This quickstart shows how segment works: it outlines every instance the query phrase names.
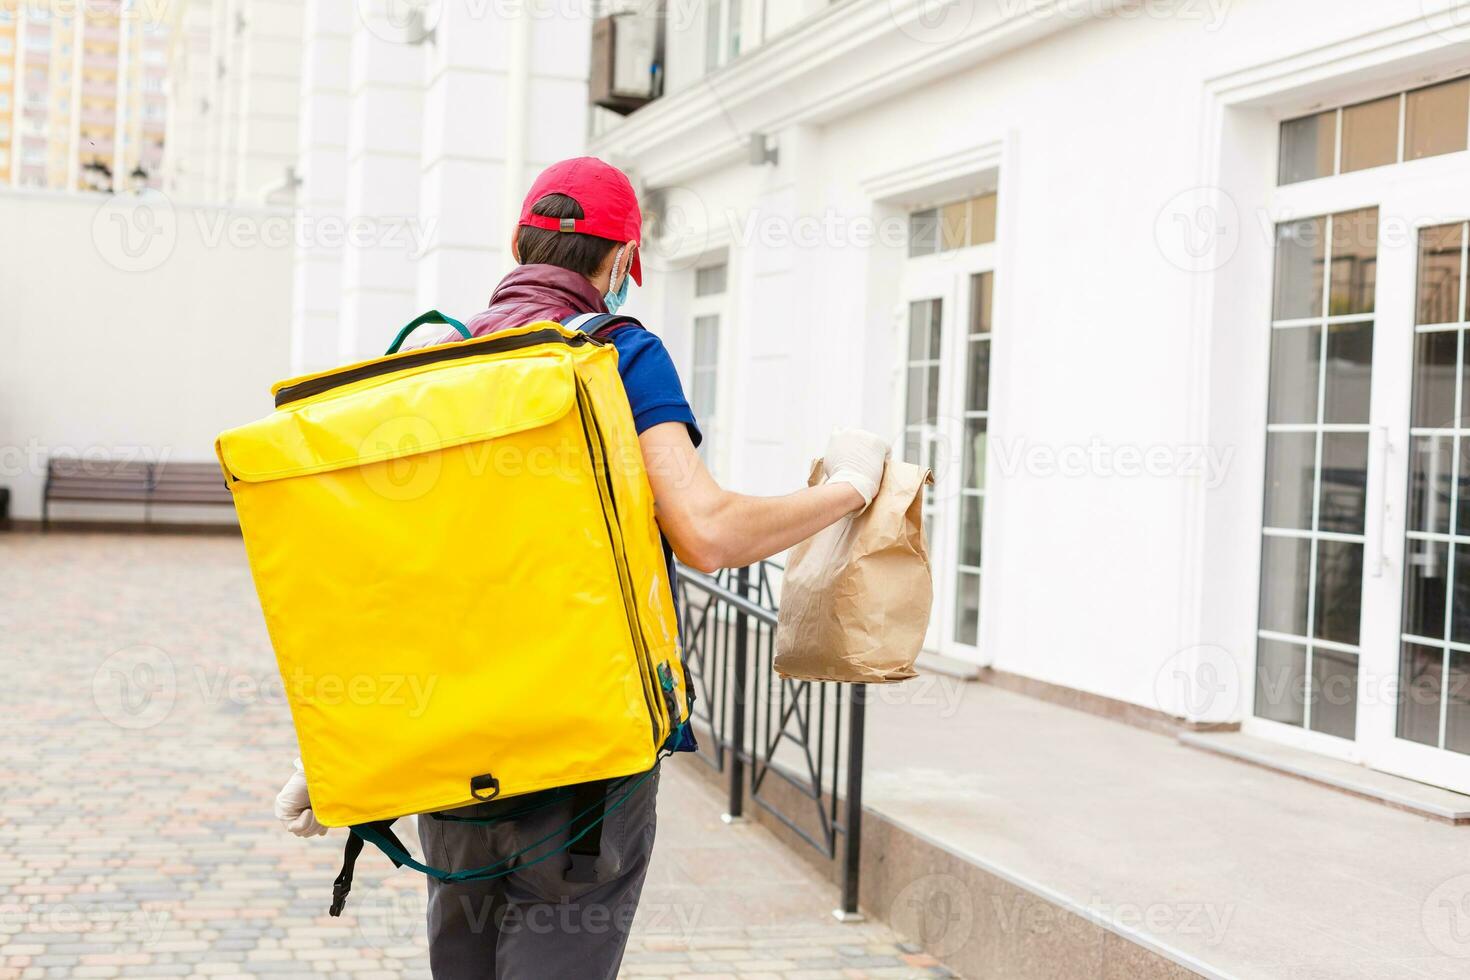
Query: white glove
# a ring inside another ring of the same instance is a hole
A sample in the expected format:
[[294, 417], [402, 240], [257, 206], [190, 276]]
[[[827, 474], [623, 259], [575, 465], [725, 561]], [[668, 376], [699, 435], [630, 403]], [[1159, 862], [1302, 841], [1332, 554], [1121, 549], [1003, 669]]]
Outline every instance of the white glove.
[[289, 832], [299, 837], [325, 836], [329, 830], [315, 818], [309, 799], [305, 773], [301, 758], [296, 758], [295, 771], [276, 798], [274, 806], [275, 815]]
[[889, 448], [887, 441], [873, 433], [858, 429], [835, 429], [830, 437], [823, 459], [823, 467], [828, 483], [848, 483], [862, 495], [865, 510], [878, 492]]

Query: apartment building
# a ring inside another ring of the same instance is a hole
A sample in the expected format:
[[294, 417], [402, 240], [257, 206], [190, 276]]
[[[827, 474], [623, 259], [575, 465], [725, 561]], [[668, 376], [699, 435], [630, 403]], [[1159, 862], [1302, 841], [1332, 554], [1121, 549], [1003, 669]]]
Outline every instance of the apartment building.
[[90, 0], [84, 4], [29, 1], [0, 7], [0, 185], [69, 190], [122, 190], [159, 185], [166, 115], [167, 25], [151, 17], [148, 9], [120, 0]]
[[594, 151], [633, 171], [656, 221], [633, 310], [666, 334], [699, 401], [716, 471], [740, 489], [779, 493], [799, 484], [830, 426], [856, 423], [891, 435], [895, 454], [933, 466], [937, 483], [925, 502], [937, 593], [927, 645], [932, 663], [965, 672], [987, 667], [1019, 684], [1206, 725], [1240, 726], [1251, 736], [1464, 792], [1470, 789], [1470, 539], [1459, 525], [1470, 460], [1461, 400], [1470, 226], [1470, 5], [1448, 0], [1015, 3], [709, 0], [697, 3], [611, 5], [593, 56]]

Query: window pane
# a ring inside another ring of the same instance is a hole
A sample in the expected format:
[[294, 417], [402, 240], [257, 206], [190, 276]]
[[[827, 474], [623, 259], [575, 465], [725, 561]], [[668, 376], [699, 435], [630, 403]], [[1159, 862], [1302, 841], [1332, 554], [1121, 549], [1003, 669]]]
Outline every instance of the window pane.
[[1274, 320], [1285, 320], [1321, 316], [1326, 220], [1323, 216], [1282, 223], [1277, 226], [1277, 248], [1275, 276]]
[[1319, 638], [1354, 645], [1359, 641], [1360, 612], [1363, 563], [1363, 545], [1355, 542], [1319, 541], [1317, 547], [1316, 586], [1314, 613], [1314, 635]]
[[697, 417], [707, 425], [714, 415], [716, 406], [716, 390], [717, 378], [715, 372], [707, 370], [695, 371], [691, 383], [692, 407]]
[[956, 576], [957, 599], [955, 641], [963, 644], [976, 645], [978, 637], [978, 622], [980, 583], [980, 574], [961, 572]]
[[1456, 542], [1452, 547], [1454, 562], [1454, 581], [1450, 636], [1451, 640], [1461, 643], [1470, 643], [1470, 546]]
[[1443, 652], [1439, 649], [1411, 643], [1403, 643], [1401, 655], [1400, 703], [1398, 712], [1397, 737], [1433, 746], [1439, 745], [1440, 690], [1442, 685]]
[[1310, 542], [1304, 539], [1264, 536], [1263, 541], [1261, 600], [1261, 629], [1305, 637], [1307, 621], [1307, 591], [1309, 572]]
[[928, 397], [926, 389], [929, 372], [927, 367], [909, 367], [907, 374], [905, 421], [909, 426], [931, 420], [925, 413]]
[[1272, 528], [1311, 529], [1316, 439], [1315, 433], [1269, 433], [1267, 439], [1265, 525]]
[[1450, 651], [1447, 691], [1448, 703], [1447, 710], [1445, 748], [1459, 753], [1470, 753], [1470, 655], [1460, 651]]
[[1412, 424], [1416, 427], [1437, 428], [1452, 426], [1455, 418], [1455, 400], [1456, 366], [1458, 358], [1458, 331], [1438, 331], [1418, 334], [1415, 340], [1415, 353]]
[[968, 345], [969, 360], [967, 375], [967, 411], [985, 411], [988, 405], [988, 386], [990, 366], [990, 340], [971, 340]]
[[927, 369], [925, 414], [921, 418], [926, 421], [938, 419], [939, 367], [935, 364]]
[[944, 206], [940, 211], [941, 229], [940, 248], [945, 251], [965, 247], [968, 241], [969, 229], [969, 205], [967, 200]]
[[964, 495], [961, 500], [960, 564], [975, 567], [981, 567], [983, 498], [975, 495]]
[[1465, 225], [1459, 223], [1422, 229], [1420, 233], [1416, 323], [1435, 324], [1459, 322], [1464, 314], [1460, 299], [1462, 256]]
[[908, 346], [907, 358], [910, 362], [927, 360], [928, 324], [928, 301], [910, 302]]
[[1327, 342], [1327, 359], [1324, 421], [1330, 423], [1367, 423], [1369, 419], [1369, 399], [1371, 382], [1373, 323], [1331, 324]]
[[1417, 436], [1411, 439], [1409, 506], [1409, 530], [1439, 533], [1448, 533], [1451, 508], [1450, 493], [1452, 469], [1451, 451], [1454, 441], [1452, 435]]
[[970, 244], [977, 245], [993, 242], [996, 237], [996, 229], [998, 194], [992, 193], [975, 198], [970, 201]]
[[927, 302], [926, 324], [928, 337], [927, 358], [935, 360], [940, 359], [941, 352], [942, 300], [934, 299]]
[[1444, 638], [1447, 564], [1447, 546], [1443, 543], [1409, 539], [1406, 543], [1406, 577], [1403, 624], [1403, 633], [1437, 640]]
[[1318, 389], [1321, 342], [1320, 327], [1273, 328], [1268, 421], [1272, 423], [1308, 423], [1317, 422]]
[[717, 295], [722, 294], [726, 291], [727, 277], [727, 265], [723, 264], [697, 269], [695, 283], [695, 296]]
[[1341, 172], [1345, 173], [1393, 163], [1398, 159], [1399, 112], [1400, 96], [1394, 95], [1389, 97], [1345, 108], [1343, 112], [1343, 136]]
[[696, 368], [712, 367], [717, 364], [718, 352], [718, 327], [719, 319], [717, 315], [697, 316], [694, 321], [694, 364]]
[[993, 274], [988, 272], [970, 276], [971, 299], [970, 310], [970, 333], [991, 333], [993, 327], [992, 313], [993, 299]]
[[1270, 639], [1260, 639], [1258, 643], [1254, 712], [1256, 716], [1300, 727], [1304, 721], [1305, 677], [1305, 647]]
[[[1470, 535], [1470, 440], [1462, 436], [1458, 441], [1460, 458], [1457, 492], [1457, 523], [1458, 532], [1461, 536]], [[1446, 502], [1444, 509], [1449, 510]], [[1446, 483], [1449, 477], [1445, 477]]]
[[1407, 94], [1405, 160], [1466, 150], [1470, 123], [1470, 78], [1454, 81], [1411, 92]]
[[911, 213], [910, 224], [909, 257], [917, 257], [931, 255], [938, 251], [938, 235], [939, 225], [938, 212], [932, 209]]
[[1378, 212], [1376, 207], [1357, 211], [1335, 214], [1332, 219], [1332, 280], [1330, 294], [1329, 313], [1334, 316], [1373, 312], [1375, 304], [1376, 268], [1378, 229]]
[[1355, 739], [1357, 695], [1357, 655], [1315, 647], [1312, 653], [1312, 696], [1311, 729], [1342, 738]]
[[1337, 112], [1333, 110], [1282, 123], [1279, 168], [1279, 184], [1287, 184], [1329, 175], [1333, 173], [1336, 137]]
[[982, 418], [972, 418], [965, 421], [965, 441], [962, 450], [964, 455], [963, 464], [963, 480], [965, 488], [984, 489], [985, 484], [988, 425], [987, 420]]
[[1321, 497], [1319, 507], [1318, 526], [1320, 530], [1354, 534], [1364, 533], [1366, 475], [1369, 439], [1367, 433], [1351, 433], [1329, 432], [1322, 435]]

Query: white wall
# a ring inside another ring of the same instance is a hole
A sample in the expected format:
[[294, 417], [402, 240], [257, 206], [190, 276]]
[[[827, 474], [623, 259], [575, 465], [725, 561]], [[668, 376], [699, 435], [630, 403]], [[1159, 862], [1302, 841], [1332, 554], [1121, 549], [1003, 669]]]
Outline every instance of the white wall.
[[[47, 456], [54, 454], [122, 456], [135, 459], [214, 460], [212, 443], [217, 432], [270, 413], [269, 385], [288, 375], [292, 244], [289, 214], [171, 206], [164, 198], [99, 197], [49, 193], [0, 191], [0, 384], [0, 483], [12, 488], [12, 516], [38, 518]], [[117, 510], [61, 504], [53, 517], [140, 516], [138, 507]], [[219, 519], [223, 507], [200, 514], [176, 509], [175, 517]]]
[[[928, 173], [941, 202], [951, 160], [997, 146], [1001, 197], [981, 657], [1001, 669], [1182, 715], [1160, 675], [1200, 645], [1222, 645], [1249, 676], [1254, 647], [1270, 270], [1269, 226], [1258, 210], [1274, 179], [1276, 122], [1363, 83], [1467, 58], [1469, 12], [1430, 31], [1419, 0], [1376, 2], [1236, 0], [1227, 3], [1147, 4], [1109, 15], [1110, 4], [1072, 4], [1002, 25], [996, 10], [899, 25], [897, 18], [863, 27], [860, 5], [837, 8], [815, 22], [828, 43], [805, 48], [788, 36], [701, 86], [690, 86], [599, 137], [593, 151], [612, 154], [714, 229], [691, 237], [730, 245], [736, 354], [726, 376], [737, 390], [732, 473], [736, 489], [770, 491], [798, 486], [829, 424], [862, 424], [896, 435], [894, 372], [902, 250], [854, 240], [840, 229], [903, 212], [921, 200]], [[1229, 465], [1215, 482], [1183, 463], [1165, 475], [1120, 476], [1093, 466], [1073, 476], [999, 466], [998, 451], [1087, 449], [1098, 442], [1106, 454], [1154, 449], [1180, 461], [1207, 449]], [[1171, 236], [1178, 199], [1216, 182], [1240, 207], [1228, 230], [1239, 242], [1213, 267], [1194, 270]], [[830, 220], [838, 230], [806, 244], [741, 240], [740, 227], [771, 222], [790, 230], [799, 217]], [[687, 329], [673, 290], [653, 282], [641, 307], [675, 339]], [[740, 148], [752, 131], [770, 134], [781, 147], [779, 167], [751, 167]], [[1380, 66], [1335, 78], [1333, 44]], [[1293, 76], [1270, 94], [1250, 94], [1258, 65]], [[1248, 695], [1215, 707], [1234, 719], [1249, 709]]]

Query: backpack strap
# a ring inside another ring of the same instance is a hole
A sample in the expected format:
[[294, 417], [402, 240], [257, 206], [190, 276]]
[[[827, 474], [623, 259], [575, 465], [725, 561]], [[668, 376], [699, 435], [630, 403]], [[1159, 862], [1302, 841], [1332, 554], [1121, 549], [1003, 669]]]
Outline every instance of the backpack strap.
[[601, 842], [608, 787], [606, 779], [576, 785], [573, 790], [573, 809], [575, 816], [569, 828], [571, 843], [568, 849], [570, 861], [564, 875], [564, 880], [575, 883], [595, 883], [598, 879], [596, 863], [601, 854]]
[[595, 337], [622, 326], [644, 326], [637, 319], [629, 316], [606, 313], [584, 313], [570, 316], [560, 321], [563, 326], [573, 330], [578, 330], [590, 336]]

